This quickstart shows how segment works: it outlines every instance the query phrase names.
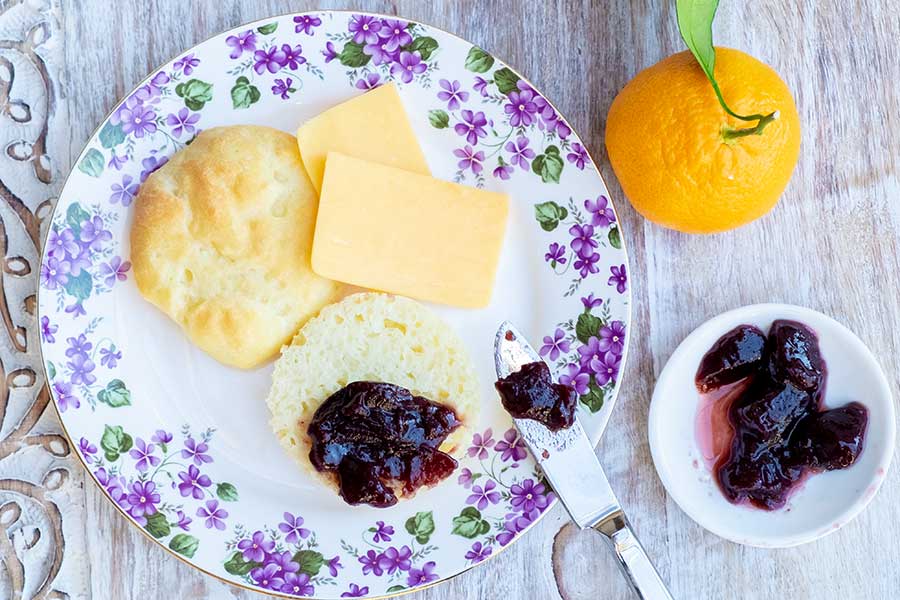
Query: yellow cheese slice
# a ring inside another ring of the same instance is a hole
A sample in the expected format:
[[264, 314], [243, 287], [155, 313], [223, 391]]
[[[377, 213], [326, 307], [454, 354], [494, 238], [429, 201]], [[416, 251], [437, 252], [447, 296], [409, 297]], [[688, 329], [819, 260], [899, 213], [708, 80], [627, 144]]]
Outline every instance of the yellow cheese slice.
[[431, 175], [427, 163], [410, 124], [395, 85], [391, 82], [336, 106], [316, 116], [298, 129], [297, 136], [301, 157], [309, 178], [320, 193], [327, 154], [333, 151], [426, 175]]
[[428, 301], [468, 308], [480, 308], [489, 305], [507, 220], [509, 198], [506, 194], [484, 191], [331, 152], [328, 158], [319, 206], [311, 259], [313, 271], [326, 278]]

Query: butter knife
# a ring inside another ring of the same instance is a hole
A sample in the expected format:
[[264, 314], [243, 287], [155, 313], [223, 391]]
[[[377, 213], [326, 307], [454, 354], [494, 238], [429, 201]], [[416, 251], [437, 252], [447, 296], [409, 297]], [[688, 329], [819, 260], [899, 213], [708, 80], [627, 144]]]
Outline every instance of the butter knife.
[[[671, 600], [672, 596], [634, 533], [626, 516], [610, 485], [591, 444], [577, 418], [570, 428], [552, 432], [542, 424], [530, 419], [513, 419], [515, 426], [573, 520], [582, 529], [590, 528], [602, 534], [614, 552], [622, 571], [638, 598], [646, 600]], [[495, 365], [498, 378], [503, 378], [519, 370], [523, 365], [542, 360], [522, 335], [509, 321], [501, 324], [495, 339]]]

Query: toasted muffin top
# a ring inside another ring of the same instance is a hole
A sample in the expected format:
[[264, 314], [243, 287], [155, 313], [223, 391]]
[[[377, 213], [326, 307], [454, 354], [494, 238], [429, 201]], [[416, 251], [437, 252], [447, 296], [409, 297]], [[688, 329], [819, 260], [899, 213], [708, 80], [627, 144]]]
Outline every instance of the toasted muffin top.
[[177, 322], [193, 343], [225, 365], [251, 369], [272, 358], [308, 319], [338, 296], [341, 285], [314, 274], [309, 263], [318, 199], [303, 168], [294, 136], [269, 127], [241, 125], [205, 130], [143, 184], [137, 197], [131, 234], [131, 259], [138, 288], [142, 295]]
[[[325, 308], [304, 326], [276, 362], [267, 403], [271, 413], [271, 424], [284, 450], [305, 468], [315, 473], [309, 458], [310, 443], [307, 428], [316, 410], [328, 397], [354, 381], [387, 382], [406, 388], [413, 393], [452, 408], [463, 425], [446, 439], [441, 449], [452, 454], [462, 446], [468, 430], [477, 420], [480, 407], [479, 385], [473, 362], [456, 332], [431, 310], [411, 299], [380, 293], [357, 293]], [[324, 480], [335, 483], [330, 473]]]

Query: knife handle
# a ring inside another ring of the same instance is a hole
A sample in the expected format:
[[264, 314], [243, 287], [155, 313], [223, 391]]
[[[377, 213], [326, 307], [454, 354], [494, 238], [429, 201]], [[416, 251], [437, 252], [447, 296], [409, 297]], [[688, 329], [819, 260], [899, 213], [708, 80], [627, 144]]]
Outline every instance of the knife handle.
[[632, 529], [624, 513], [620, 509], [592, 526], [606, 538], [615, 553], [621, 568], [637, 597], [643, 600], [673, 600], [672, 596]]

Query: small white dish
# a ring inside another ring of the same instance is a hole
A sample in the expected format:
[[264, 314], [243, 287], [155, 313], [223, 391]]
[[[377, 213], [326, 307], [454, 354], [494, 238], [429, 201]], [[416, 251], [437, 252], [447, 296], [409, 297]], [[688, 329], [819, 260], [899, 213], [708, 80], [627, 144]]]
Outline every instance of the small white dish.
[[[896, 424], [895, 410], [888, 382], [875, 357], [857, 336], [835, 320], [811, 309], [785, 304], [761, 304], [743, 307], [720, 315], [699, 326], [676, 349], [658, 378], [651, 404], [649, 419], [649, 441], [656, 469], [667, 491], [686, 514], [710, 532], [737, 543], [762, 547], [789, 547], [809, 542], [835, 531], [857, 516], [872, 499], [883, 481], [893, 454]], [[706, 463], [696, 435], [696, 421], [701, 399], [693, 381], [701, 358], [721, 335], [741, 324], [756, 325], [766, 332], [775, 319], [792, 319], [806, 324], [817, 333], [828, 373], [824, 403], [829, 409], [856, 400], [868, 408], [869, 420], [864, 449], [856, 463], [848, 469], [814, 474], [793, 494], [784, 509], [769, 511], [730, 503], [724, 497]]]

